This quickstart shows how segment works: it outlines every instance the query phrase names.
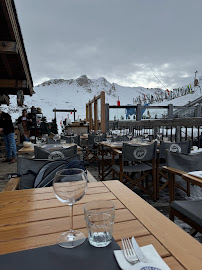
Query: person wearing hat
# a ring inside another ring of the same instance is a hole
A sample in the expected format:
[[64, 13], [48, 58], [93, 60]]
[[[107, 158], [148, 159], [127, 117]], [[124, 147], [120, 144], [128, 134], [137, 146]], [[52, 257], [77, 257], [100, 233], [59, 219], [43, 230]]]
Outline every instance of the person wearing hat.
[[15, 139], [14, 128], [11, 117], [8, 113], [3, 112], [0, 107], [0, 131], [2, 131], [4, 135], [4, 140], [6, 149], [7, 157], [5, 161], [11, 163], [15, 163], [16, 161], [16, 152], [17, 154]]
[[27, 115], [27, 111], [28, 110], [24, 109], [22, 111], [22, 116], [19, 117], [17, 121], [18, 126], [20, 131], [21, 136], [24, 142], [25, 141], [29, 141], [30, 134], [29, 127], [30, 122], [32, 122], [32, 119], [28, 119]]

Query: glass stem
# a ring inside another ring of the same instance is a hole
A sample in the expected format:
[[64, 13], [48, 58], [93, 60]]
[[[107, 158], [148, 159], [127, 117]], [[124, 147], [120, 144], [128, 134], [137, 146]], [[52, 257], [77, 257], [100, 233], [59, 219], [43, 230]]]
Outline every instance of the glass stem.
[[73, 231], [73, 204], [71, 205], [69, 205], [70, 213], [70, 231]]

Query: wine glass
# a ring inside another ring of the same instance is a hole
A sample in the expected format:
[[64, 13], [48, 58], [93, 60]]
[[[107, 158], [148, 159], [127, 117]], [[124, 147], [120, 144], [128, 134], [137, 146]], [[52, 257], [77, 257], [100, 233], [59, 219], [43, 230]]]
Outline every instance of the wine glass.
[[68, 248], [73, 248], [82, 244], [85, 240], [85, 235], [81, 232], [73, 230], [73, 204], [84, 196], [87, 188], [87, 175], [83, 170], [75, 168], [70, 169], [64, 169], [57, 172], [54, 178], [53, 183], [53, 189], [58, 200], [69, 205], [70, 213], [70, 227], [69, 231], [62, 233], [57, 240], [57, 242], [61, 247]]

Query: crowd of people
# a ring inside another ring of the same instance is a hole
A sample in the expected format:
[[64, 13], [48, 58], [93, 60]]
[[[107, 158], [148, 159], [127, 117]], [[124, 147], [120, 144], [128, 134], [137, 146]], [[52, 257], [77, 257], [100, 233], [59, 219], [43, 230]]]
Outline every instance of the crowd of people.
[[[16, 146], [15, 137], [14, 127], [11, 116], [7, 113], [2, 111], [1, 107], [0, 109], [0, 132], [2, 132], [4, 137], [4, 142], [6, 150], [6, 158], [4, 162], [14, 163], [18, 160], [16, 158], [17, 156], [17, 150]], [[28, 110], [24, 109], [22, 110], [22, 114], [17, 120], [17, 125], [20, 132], [21, 139], [22, 143], [24, 141], [29, 141], [30, 135], [30, 128], [32, 124], [32, 119], [28, 117], [27, 111]]]

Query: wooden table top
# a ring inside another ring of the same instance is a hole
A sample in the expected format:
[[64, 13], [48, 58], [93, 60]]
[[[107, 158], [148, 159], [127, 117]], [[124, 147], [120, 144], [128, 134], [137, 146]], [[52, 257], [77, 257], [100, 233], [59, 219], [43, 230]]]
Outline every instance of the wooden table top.
[[187, 173], [182, 175], [182, 179], [183, 179], [191, 183], [192, 184], [202, 187], [202, 178], [197, 177], [189, 174]]
[[[29, 146], [31, 147], [22, 147], [22, 148], [18, 150], [18, 153], [22, 154], [23, 153], [34, 153], [34, 145]], [[57, 150], [61, 149], [61, 146], [62, 145], [58, 144], [60, 147], [54, 147], [54, 143], [53, 146], [53, 148], [48, 148], [47, 150], [53, 151], [51, 150]], [[68, 143], [64, 144], [64, 146], [72, 146], [76, 144], [73, 143]], [[81, 150], [81, 147], [77, 145], [77, 149], [78, 151]], [[44, 149], [46, 149], [45, 146]], [[57, 145], [56, 143], [55, 145]]]
[[101, 145], [114, 149], [122, 149], [123, 147], [123, 143], [133, 144], [138, 146], [139, 144], [139, 146], [143, 145], [147, 145], [151, 143], [149, 142], [138, 142], [134, 140], [130, 141], [126, 141], [110, 142], [104, 141], [100, 142], [100, 146]]
[[[134, 236], [140, 246], [152, 244], [160, 255], [172, 270], [191, 269], [201, 269], [202, 261], [202, 245], [137, 195], [117, 180], [103, 182], [89, 183], [86, 195], [74, 205], [74, 214], [73, 225], [74, 229], [81, 230], [87, 237], [87, 233], [84, 220], [83, 207], [84, 203], [89, 201], [102, 199], [107, 200], [111, 200], [115, 203], [116, 209], [116, 215], [113, 236], [121, 247], [121, 238], [130, 237]], [[55, 244], [58, 236], [63, 232], [69, 229], [69, 214], [68, 207], [57, 200], [54, 195], [52, 187], [48, 188], [41, 188], [0, 193], [0, 254], [4, 254], [44, 246]]]

